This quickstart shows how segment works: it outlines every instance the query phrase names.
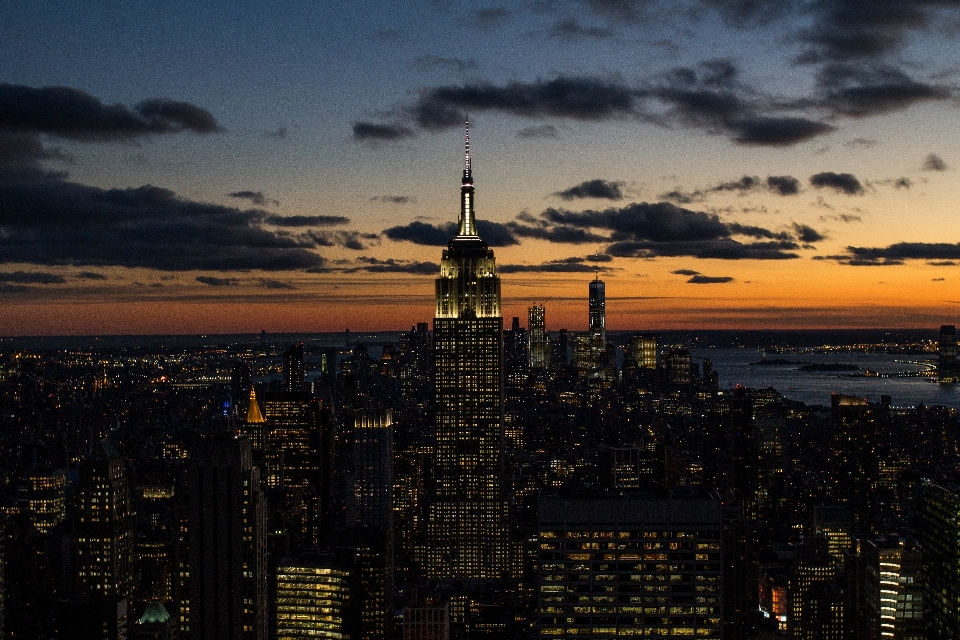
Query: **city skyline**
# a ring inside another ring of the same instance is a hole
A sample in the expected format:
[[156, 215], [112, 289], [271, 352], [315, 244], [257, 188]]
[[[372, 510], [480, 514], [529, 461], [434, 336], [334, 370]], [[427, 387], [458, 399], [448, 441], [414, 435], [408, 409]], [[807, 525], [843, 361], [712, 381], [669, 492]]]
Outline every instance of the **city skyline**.
[[586, 283], [598, 274], [606, 284], [608, 329], [916, 327], [956, 323], [960, 222], [955, 200], [960, 144], [956, 139], [959, 58], [953, 45], [960, 8], [924, 0], [908, 3], [806, 2], [574, 0], [462, 6], [438, 1], [339, 5], [238, 3], [146, 8], [66, 2], [42, 8], [14, 2], [0, 9], [0, 151], [0, 294], [0, 335], [294, 332], [402, 329], [429, 318], [438, 252], [455, 230], [457, 204], [451, 189], [460, 160], [460, 126], [470, 116], [481, 234], [498, 255], [504, 317], [521, 316], [538, 303], [546, 309], [546, 329], [587, 329]]

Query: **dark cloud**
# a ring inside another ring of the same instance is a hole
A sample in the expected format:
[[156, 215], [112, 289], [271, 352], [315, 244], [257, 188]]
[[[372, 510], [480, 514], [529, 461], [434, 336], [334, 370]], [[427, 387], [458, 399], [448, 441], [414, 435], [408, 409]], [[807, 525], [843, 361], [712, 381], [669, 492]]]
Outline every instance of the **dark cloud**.
[[286, 127], [281, 126], [274, 130], [265, 131], [263, 135], [267, 138], [280, 139], [286, 139], [288, 135], [288, 131]]
[[231, 278], [222, 278], [210, 276], [197, 276], [195, 281], [214, 287], [231, 287], [238, 286], [239, 282], [235, 279]]
[[263, 217], [264, 222], [271, 225], [283, 227], [298, 227], [331, 226], [345, 224], [351, 222], [349, 218], [342, 216], [314, 215], [313, 216], [301, 215], [293, 215], [289, 216], [274, 214], [270, 214]]
[[392, 227], [384, 230], [383, 234], [389, 239], [397, 241], [406, 241], [421, 245], [434, 246], [445, 246], [457, 232], [457, 226], [453, 223], [447, 223], [438, 227], [431, 224], [415, 220], [409, 224]]
[[796, 235], [800, 242], [807, 244], [824, 240], [825, 236], [808, 225], [796, 223], [793, 223], [793, 228]]
[[259, 206], [265, 206], [269, 203], [279, 207], [279, 201], [272, 199], [266, 197], [262, 191], [256, 191], [244, 190], [230, 193], [228, 195], [233, 198], [244, 199], [249, 200], [253, 203]]
[[943, 277], [939, 278], [932, 278], [931, 281], [945, 281], [945, 278], [941, 278]]
[[810, 177], [810, 184], [817, 188], [829, 188], [848, 195], [862, 195], [865, 191], [864, 187], [854, 175], [847, 173], [821, 172]]
[[[613, 208], [600, 211], [590, 210], [574, 212], [549, 208], [540, 215], [548, 224], [575, 228], [608, 230], [613, 243], [606, 250], [609, 255], [625, 257], [686, 256], [725, 259], [786, 259], [799, 257], [790, 251], [800, 248], [789, 235], [758, 227], [724, 222], [716, 215], [681, 208], [669, 203], [634, 203], [618, 209]], [[771, 240], [767, 242], [741, 243], [731, 236], [744, 236]]]
[[[407, 241], [417, 244], [431, 246], [444, 246], [459, 232], [457, 223], [450, 222], [437, 226], [419, 221], [414, 221], [408, 224], [392, 227], [384, 230], [383, 235], [390, 239], [397, 241]], [[491, 246], [504, 246], [520, 244], [510, 226], [485, 220], [477, 220], [478, 234]]]
[[61, 174], [0, 168], [0, 215], [4, 231], [0, 236], [0, 263], [24, 263], [54, 265], [143, 267], [169, 271], [258, 269], [269, 270], [301, 269], [322, 264], [322, 258], [314, 252], [315, 245], [311, 240], [263, 228], [263, 212], [256, 210], [245, 210], [183, 199], [169, 190], [148, 185], [136, 188], [102, 189], [69, 181]]
[[523, 128], [519, 130], [516, 137], [525, 139], [536, 138], [557, 138], [558, 134], [556, 128], [552, 125], [540, 125]]
[[363, 250], [374, 244], [379, 244], [380, 237], [376, 234], [362, 233], [355, 231], [340, 231], [328, 232], [308, 231], [299, 238], [306, 238], [315, 245], [324, 247], [339, 246], [353, 250]]
[[810, 4], [812, 23], [800, 36], [807, 47], [800, 60], [804, 62], [859, 61], [884, 58], [902, 51], [908, 40], [910, 32], [928, 33], [937, 19], [937, 9], [954, 4], [951, 0], [821, 0]]
[[527, 273], [531, 272], [558, 273], [590, 273], [600, 271], [606, 272], [612, 269], [606, 266], [602, 266], [598, 264], [612, 261], [612, 257], [602, 254], [597, 256], [579, 257], [570, 257], [561, 259], [551, 260], [540, 264], [530, 265], [506, 264], [499, 267], [500, 273]]
[[422, 128], [435, 130], [462, 125], [466, 111], [498, 111], [524, 117], [543, 117], [548, 116], [589, 121], [601, 120], [631, 115], [635, 105], [635, 91], [624, 85], [613, 81], [584, 77], [561, 77], [548, 81], [537, 81], [529, 83], [511, 82], [504, 86], [488, 84], [472, 84], [438, 87], [425, 90], [412, 109], [414, 119]]
[[383, 260], [371, 257], [361, 256], [356, 259], [357, 266], [343, 270], [349, 273], [359, 272], [380, 273], [403, 273], [417, 275], [437, 275], [441, 269], [439, 264], [430, 262], [408, 261], [391, 259]]
[[696, 284], [709, 284], [728, 283], [734, 281], [734, 277], [722, 276], [709, 276], [699, 274], [691, 276], [687, 281], [687, 283]]
[[763, 112], [770, 109], [756, 98], [753, 92], [739, 82], [737, 68], [728, 60], [706, 61], [697, 67], [680, 67], [662, 75], [659, 82], [645, 92], [646, 96], [656, 99], [668, 106], [666, 116], [689, 127], [701, 128], [714, 135], [726, 135], [739, 144], [767, 146], [787, 146], [808, 140], [833, 130], [832, 125], [795, 115], [774, 115]]
[[587, 198], [591, 198], [615, 200], [620, 200], [624, 197], [622, 189], [625, 183], [616, 181], [609, 181], [602, 179], [591, 179], [583, 182], [577, 185], [561, 191], [555, 192], [553, 195], [565, 200], [570, 200]]
[[288, 283], [274, 279], [261, 278], [259, 281], [259, 286], [266, 289], [273, 290], [295, 290], [296, 287]]
[[956, 266], [957, 262], [950, 260], [945, 260], [941, 261], [931, 261], [926, 264], [933, 266]]
[[600, 39], [613, 37], [614, 33], [613, 29], [607, 25], [603, 27], [592, 25], [584, 25], [576, 18], [572, 17], [568, 17], [558, 21], [552, 26], [548, 32], [549, 37], [570, 39], [589, 38], [595, 38]]
[[670, 273], [677, 275], [691, 276], [700, 275], [700, 272], [694, 270], [686, 269], [678, 269], [680, 270], [675, 270]]
[[948, 99], [951, 92], [945, 88], [920, 82], [911, 78], [903, 71], [887, 65], [863, 66], [859, 64], [829, 64], [820, 69], [817, 75], [817, 83], [821, 98], [821, 105], [838, 114], [857, 118], [898, 111], [918, 102]]
[[354, 139], [361, 141], [395, 141], [413, 137], [413, 132], [410, 128], [400, 125], [381, 124], [365, 122], [357, 122], [352, 126]]
[[896, 189], [900, 189], [904, 188], [908, 189], [912, 187], [912, 181], [906, 177], [902, 177], [895, 180], [893, 184]]
[[382, 196], [376, 196], [370, 199], [373, 201], [377, 201], [392, 204], [404, 204], [415, 203], [416, 199], [409, 196], [397, 195], [384, 195]]
[[76, 274], [76, 278], [91, 280], [106, 280], [109, 278], [105, 275], [97, 272], [81, 271]]
[[642, 258], [665, 257], [692, 257], [706, 259], [738, 260], [742, 259], [769, 260], [796, 259], [798, 255], [792, 252], [800, 247], [795, 243], [786, 241], [743, 243], [727, 238], [718, 240], [704, 240], [700, 241], [660, 243], [645, 241], [629, 241], [617, 242], [607, 247], [607, 253], [619, 257], [635, 257]]
[[596, 234], [580, 228], [563, 225], [550, 226], [546, 225], [524, 225], [512, 222], [507, 224], [516, 236], [540, 239], [555, 243], [570, 244], [593, 244], [605, 242], [610, 239], [605, 236]]
[[423, 70], [427, 70], [437, 68], [448, 68], [461, 73], [478, 68], [479, 65], [475, 59], [469, 59], [465, 60], [458, 58], [444, 57], [431, 54], [425, 54], [415, 59], [413, 63], [414, 67]]
[[204, 134], [222, 131], [213, 115], [208, 111], [189, 103], [163, 99], [153, 99], [142, 102], [132, 109], [120, 104], [105, 105], [96, 98], [80, 90], [67, 87], [36, 88], [0, 83], [0, 132], [42, 133], [63, 138], [87, 141], [127, 140], [133, 138], [186, 131]]
[[13, 133], [0, 130], [0, 164], [17, 164], [35, 166], [41, 161], [48, 160], [59, 160], [64, 161], [71, 159], [58, 148], [50, 148], [44, 146], [38, 133]]
[[924, 160], [921, 167], [921, 171], [935, 171], [939, 172], [948, 170], [948, 166], [944, 160], [939, 156], [931, 152]]
[[800, 181], [794, 177], [790, 176], [768, 176], [766, 180], [768, 189], [777, 194], [783, 196], [795, 195], [799, 193], [800, 189]]
[[15, 284], [62, 284], [66, 282], [63, 276], [56, 274], [44, 272], [32, 272], [17, 271], [13, 272], [0, 272], [0, 282]]
[[960, 260], [960, 243], [955, 244], [947, 243], [920, 243], [902, 242], [893, 244], [887, 247], [860, 247], [848, 246], [846, 254], [817, 257], [817, 259], [833, 260], [845, 264], [853, 266], [880, 266], [899, 265], [908, 260], [924, 260], [930, 263], [940, 263], [945, 266], [952, 262]]

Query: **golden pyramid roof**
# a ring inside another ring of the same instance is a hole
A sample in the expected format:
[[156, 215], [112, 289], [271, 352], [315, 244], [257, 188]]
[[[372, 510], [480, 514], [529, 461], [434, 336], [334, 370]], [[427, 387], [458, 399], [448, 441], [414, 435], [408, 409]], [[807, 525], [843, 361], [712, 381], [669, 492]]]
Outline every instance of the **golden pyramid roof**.
[[255, 389], [251, 386], [248, 408], [246, 419], [246, 423], [264, 423], [266, 421], [262, 414], [257, 401], [255, 393]]

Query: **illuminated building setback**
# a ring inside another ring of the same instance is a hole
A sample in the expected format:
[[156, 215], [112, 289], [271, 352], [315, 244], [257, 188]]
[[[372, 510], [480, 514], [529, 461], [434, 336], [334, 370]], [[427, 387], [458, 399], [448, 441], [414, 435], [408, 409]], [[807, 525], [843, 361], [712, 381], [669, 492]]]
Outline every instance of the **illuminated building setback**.
[[436, 310], [434, 329], [436, 432], [434, 482], [427, 524], [427, 547], [423, 565], [428, 576], [444, 578], [496, 578], [509, 567], [504, 522], [504, 502], [501, 493], [503, 385], [503, 322], [500, 309], [500, 285], [493, 252], [478, 234], [474, 211], [474, 191], [467, 134], [465, 168], [462, 181], [459, 231], [443, 253], [440, 274], [436, 281]]

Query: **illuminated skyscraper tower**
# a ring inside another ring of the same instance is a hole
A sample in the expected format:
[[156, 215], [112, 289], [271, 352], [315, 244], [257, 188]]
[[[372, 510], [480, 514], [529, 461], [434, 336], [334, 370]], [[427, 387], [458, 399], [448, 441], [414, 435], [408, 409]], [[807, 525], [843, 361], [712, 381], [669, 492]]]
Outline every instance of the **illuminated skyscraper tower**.
[[543, 306], [537, 305], [530, 308], [528, 312], [529, 358], [529, 368], [540, 369], [548, 368], [550, 360], [550, 344], [545, 328], [545, 310]]
[[603, 376], [604, 361], [606, 352], [605, 310], [605, 283], [599, 279], [599, 273], [594, 280], [589, 283], [589, 325], [588, 329], [589, 347], [592, 375], [598, 375]]
[[500, 285], [493, 252], [478, 234], [474, 211], [474, 191], [467, 133], [458, 234], [449, 243], [442, 256], [440, 276], [436, 279], [436, 311], [434, 333], [436, 431], [434, 483], [427, 525], [427, 544], [423, 565], [428, 576], [445, 578], [498, 578], [509, 565], [504, 523], [504, 503], [501, 490], [502, 457], [503, 349], [502, 342], [503, 324], [500, 307]]

